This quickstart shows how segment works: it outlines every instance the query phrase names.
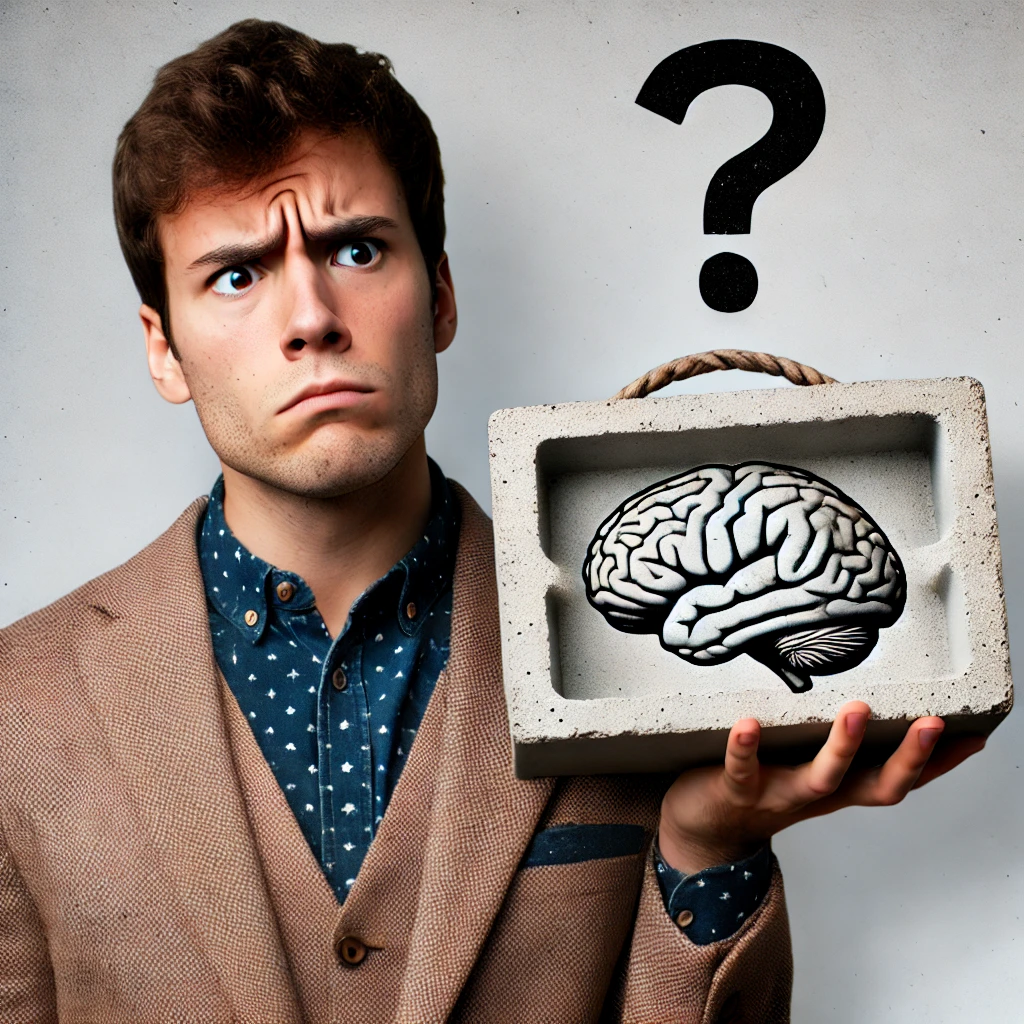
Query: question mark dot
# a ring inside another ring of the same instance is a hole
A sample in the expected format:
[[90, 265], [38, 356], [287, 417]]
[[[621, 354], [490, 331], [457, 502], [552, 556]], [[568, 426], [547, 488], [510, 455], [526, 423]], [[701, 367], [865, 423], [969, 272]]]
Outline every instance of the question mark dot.
[[717, 311], [729, 313], [740, 311], [750, 306], [756, 296], [758, 288], [758, 279], [756, 270], [751, 262], [743, 256], [729, 252], [723, 252], [709, 258], [702, 266], [699, 277], [699, 286], [701, 295], [706, 304]]

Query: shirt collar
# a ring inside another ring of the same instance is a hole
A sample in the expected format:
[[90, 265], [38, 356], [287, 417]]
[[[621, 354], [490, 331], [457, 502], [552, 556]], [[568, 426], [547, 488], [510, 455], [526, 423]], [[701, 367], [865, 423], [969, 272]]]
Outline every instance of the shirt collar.
[[[199, 524], [198, 546], [207, 599], [254, 644], [262, 638], [270, 614], [308, 611], [316, 605], [312, 590], [298, 574], [277, 569], [250, 552], [232, 533], [223, 515], [224, 481], [220, 475], [211, 490], [206, 511]], [[395, 588], [386, 590], [399, 595], [396, 611], [398, 624], [407, 636], [417, 633], [436, 600], [451, 584], [459, 533], [460, 509], [442, 472], [433, 459], [428, 459], [431, 484], [431, 505], [428, 525], [412, 549], [353, 603], [348, 628], [367, 610], [375, 593], [385, 593], [384, 582], [395, 578]]]
[[397, 563], [392, 572], [401, 568], [405, 575], [397, 610], [399, 624], [407, 635], [414, 635], [420, 628], [436, 600], [451, 586], [460, 525], [460, 508], [443, 473], [434, 461], [428, 458], [431, 484], [431, 502], [430, 517], [423, 534], [410, 551]]

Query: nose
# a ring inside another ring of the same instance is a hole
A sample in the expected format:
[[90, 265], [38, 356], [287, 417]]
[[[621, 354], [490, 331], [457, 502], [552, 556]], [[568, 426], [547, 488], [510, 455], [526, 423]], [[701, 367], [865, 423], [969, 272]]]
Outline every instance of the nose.
[[344, 351], [351, 343], [351, 335], [335, 308], [336, 301], [326, 276], [305, 253], [292, 251], [286, 254], [284, 280], [288, 313], [280, 344], [285, 357], [290, 360], [299, 359], [304, 352], [322, 350]]

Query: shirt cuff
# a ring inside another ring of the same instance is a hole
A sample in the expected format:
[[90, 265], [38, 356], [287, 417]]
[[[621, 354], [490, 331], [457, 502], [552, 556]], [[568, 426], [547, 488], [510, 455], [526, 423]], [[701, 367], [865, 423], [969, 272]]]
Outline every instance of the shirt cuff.
[[771, 847], [769, 842], [753, 855], [741, 861], [707, 868], [689, 876], [666, 864], [655, 841], [654, 854], [656, 873], [667, 912], [676, 924], [695, 944], [704, 945], [731, 937], [760, 905], [770, 886], [773, 870]]

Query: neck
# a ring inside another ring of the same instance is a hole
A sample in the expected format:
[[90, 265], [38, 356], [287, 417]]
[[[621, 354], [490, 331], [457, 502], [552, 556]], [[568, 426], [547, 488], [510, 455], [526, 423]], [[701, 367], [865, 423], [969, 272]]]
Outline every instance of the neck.
[[251, 552], [274, 567], [300, 575], [312, 589], [318, 609], [332, 637], [344, 627], [352, 603], [369, 586], [382, 576], [413, 547], [428, 522], [431, 491], [425, 444], [422, 434], [398, 464], [380, 481], [340, 497], [321, 499], [292, 494], [244, 475], [222, 464], [225, 483], [224, 516], [233, 534]]

